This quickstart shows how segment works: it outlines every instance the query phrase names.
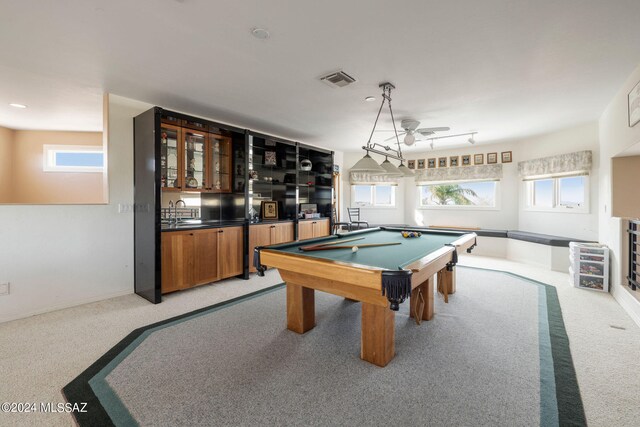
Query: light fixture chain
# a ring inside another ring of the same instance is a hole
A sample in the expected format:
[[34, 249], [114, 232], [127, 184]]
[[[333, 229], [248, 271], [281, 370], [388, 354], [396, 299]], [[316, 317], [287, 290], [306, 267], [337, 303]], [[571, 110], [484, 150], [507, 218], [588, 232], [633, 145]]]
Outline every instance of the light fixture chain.
[[396, 139], [398, 147], [398, 151], [401, 162], [403, 158], [400, 144], [394, 117], [391, 105], [391, 89], [392, 88], [388, 87], [386, 88], [389, 92], [388, 97], [388, 101], [392, 123], [394, 128], [394, 132]]

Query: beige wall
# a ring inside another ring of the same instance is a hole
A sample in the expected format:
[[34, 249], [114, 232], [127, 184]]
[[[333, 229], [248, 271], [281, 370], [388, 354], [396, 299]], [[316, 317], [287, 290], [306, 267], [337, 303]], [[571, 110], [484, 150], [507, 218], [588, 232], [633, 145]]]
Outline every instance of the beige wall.
[[13, 171], [12, 164], [13, 145], [14, 131], [11, 129], [0, 127], [0, 203], [9, 203], [11, 200], [12, 192], [12, 188], [11, 184]]
[[640, 193], [638, 190], [638, 183], [640, 183], [640, 156], [629, 156], [627, 157], [616, 157], [612, 159], [612, 216], [622, 218], [640, 218]]
[[104, 177], [102, 173], [77, 173], [43, 172], [43, 145], [94, 145], [99, 146], [103, 144], [102, 133], [98, 132], [29, 131], [15, 130], [13, 141], [13, 167], [12, 180], [0, 180], [0, 186], [6, 191], [7, 187], [14, 188], [11, 203], [22, 204], [83, 204], [106, 203], [103, 188]]

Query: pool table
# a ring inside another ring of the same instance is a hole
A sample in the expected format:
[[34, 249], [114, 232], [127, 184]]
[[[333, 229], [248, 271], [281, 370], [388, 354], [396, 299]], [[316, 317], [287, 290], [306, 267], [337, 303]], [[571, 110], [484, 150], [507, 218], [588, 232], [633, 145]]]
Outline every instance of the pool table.
[[[434, 288], [434, 275], [438, 277], [438, 289], [446, 296], [455, 292], [455, 268], [458, 250], [471, 251], [476, 244], [476, 234], [449, 231], [380, 227], [320, 238], [256, 248], [254, 255], [254, 264], [261, 276], [267, 267], [276, 268], [286, 284], [287, 312], [287, 329], [302, 334], [315, 327], [314, 290], [323, 291], [362, 303], [361, 340], [361, 359], [379, 366], [386, 366], [394, 356], [394, 313], [406, 299], [410, 298], [410, 314], [418, 322], [433, 318]], [[354, 252], [350, 249], [336, 249], [304, 252], [301, 247], [335, 242], [339, 246], [348, 246], [387, 243], [397, 243], [391, 246], [363, 247]], [[400, 233], [404, 230], [421, 231], [421, 237], [404, 238]], [[338, 242], [359, 239], [342, 244]]]

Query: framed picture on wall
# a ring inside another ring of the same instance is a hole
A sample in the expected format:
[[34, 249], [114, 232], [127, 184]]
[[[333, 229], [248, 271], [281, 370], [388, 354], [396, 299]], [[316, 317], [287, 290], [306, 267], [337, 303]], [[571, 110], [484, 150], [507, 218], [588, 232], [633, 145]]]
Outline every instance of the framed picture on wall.
[[512, 151], [501, 152], [501, 162], [504, 163], [508, 163], [512, 162]]
[[447, 158], [445, 157], [442, 157], [438, 158], [438, 166], [439, 168], [443, 168], [447, 167]]
[[471, 164], [471, 155], [462, 155], [461, 158], [461, 162], [462, 166], [470, 166]]
[[494, 153], [487, 153], [487, 164], [493, 164], [497, 163], [497, 152], [492, 152]]
[[275, 201], [262, 201], [261, 207], [262, 219], [271, 220], [278, 219], [278, 203]]
[[629, 122], [629, 126], [632, 127], [636, 125], [640, 120], [640, 82], [638, 82], [628, 95], [628, 106]]
[[408, 160], [408, 168], [411, 169], [415, 169], [415, 160]]
[[475, 154], [474, 157], [474, 165], [480, 165], [484, 164], [484, 154]]
[[418, 159], [417, 162], [417, 169], [425, 169], [425, 159]]
[[276, 152], [274, 151], [265, 151], [264, 164], [266, 165], [270, 165], [275, 166], [277, 163], [276, 156]]
[[449, 166], [451, 167], [455, 167], [459, 166], [459, 156], [450, 156], [449, 159]]
[[431, 169], [432, 168], [436, 168], [436, 158], [430, 158], [428, 159], [427, 160], [427, 168]]

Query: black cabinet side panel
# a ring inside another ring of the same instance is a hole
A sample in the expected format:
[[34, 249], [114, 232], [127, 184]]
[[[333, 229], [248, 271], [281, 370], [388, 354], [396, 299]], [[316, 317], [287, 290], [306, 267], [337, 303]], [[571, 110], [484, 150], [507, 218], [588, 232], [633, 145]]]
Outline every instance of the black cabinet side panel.
[[160, 228], [160, 195], [158, 162], [159, 152], [156, 146], [155, 132], [159, 132], [159, 111], [154, 108], [134, 118], [134, 237], [135, 293], [154, 303], [161, 302]]

